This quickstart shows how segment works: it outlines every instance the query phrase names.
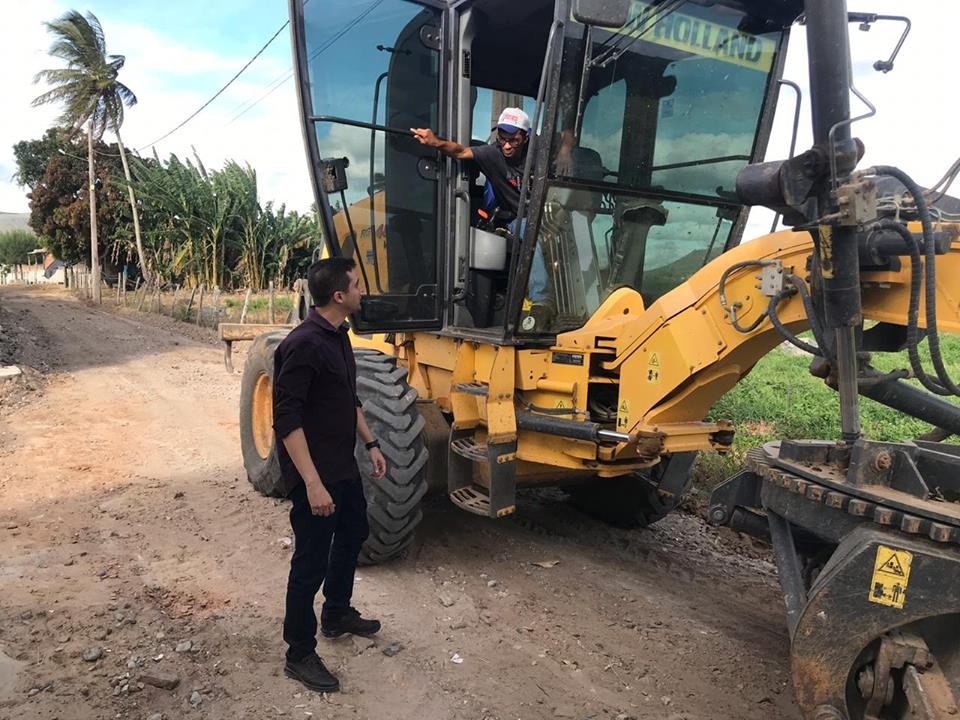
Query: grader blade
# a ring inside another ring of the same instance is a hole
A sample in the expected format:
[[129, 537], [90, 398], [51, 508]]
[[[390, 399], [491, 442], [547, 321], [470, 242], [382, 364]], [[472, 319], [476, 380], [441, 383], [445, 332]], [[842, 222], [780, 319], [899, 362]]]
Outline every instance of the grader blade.
[[960, 505], [960, 455], [958, 446], [927, 442], [887, 443], [859, 440], [851, 446], [821, 441], [783, 441], [752, 450], [746, 460], [746, 469], [713, 492], [711, 518], [755, 535], [765, 534], [773, 545], [785, 598], [796, 698], [805, 718], [813, 720], [943, 720], [960, 717]]

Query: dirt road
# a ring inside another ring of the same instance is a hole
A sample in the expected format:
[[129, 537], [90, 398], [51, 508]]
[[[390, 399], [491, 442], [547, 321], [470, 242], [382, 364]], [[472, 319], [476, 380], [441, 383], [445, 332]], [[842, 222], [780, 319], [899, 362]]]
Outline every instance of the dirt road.
[[286, 503], [258, 497], [246, 480], [240, 459], [237, 418], [239, 375], [227, 375], [213, 333], [147, 315], [121, 315], [82, 304], [63, 290], [0, 288], [0, 364], [16, 362], [26, 368], [24, 379], [0, 387], [0, 718], [82, 720], [97, 718], [415, 718], [419, 720], [565, 718], [699, 720], [797, 718], [788, 681], [786, 631], [774, 570], [762, 552], [731, 534], [718, 534], [693, 515], [678, 513], [646, 532], [613, 530], [575, 511], [559, 491], [521, 496], [518, 520], [492, 521], [462, 513], [441, 497], [428, 501], [417, 541], [405, 560], [359, 572], [355, 604], [385, 622], [376, 642], [321, 641], [320, 653], [342, 678], [343, 692], [327, 697], [304, 691], [281, 674], [282, 597], [290, 551]]

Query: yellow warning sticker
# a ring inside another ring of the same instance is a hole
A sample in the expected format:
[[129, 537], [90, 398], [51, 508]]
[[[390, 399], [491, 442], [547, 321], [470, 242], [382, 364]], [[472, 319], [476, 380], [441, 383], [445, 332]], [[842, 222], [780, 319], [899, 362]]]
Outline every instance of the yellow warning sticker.
[[869, 594], [869, 600], [875, 603], [903, 610], [907, 591], [913, 555], [908, 551], [891, 548], [880, 544], [877, 549]]
[[660, 361], [658, 353], [652, 352], [648, 362], [647, 375], [647, 381], [650, 383], [658, 383], [660, 379]]
[[629, 427], [630, 407], [628, 398], [620, 401], [618, 408], [617, 423], [617, 431], [627, 431]]

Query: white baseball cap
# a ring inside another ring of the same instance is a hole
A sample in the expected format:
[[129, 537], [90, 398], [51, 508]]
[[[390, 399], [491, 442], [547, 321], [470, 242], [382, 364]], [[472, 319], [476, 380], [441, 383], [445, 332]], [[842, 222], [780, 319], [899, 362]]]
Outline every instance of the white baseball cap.
[[505, 132], [513, 134], [519, 131], [523, 131], [529, 133], [531, 126], [530, 118], [521, 108], [505, 108], [501, 113], [497, 122], [497, 127]]

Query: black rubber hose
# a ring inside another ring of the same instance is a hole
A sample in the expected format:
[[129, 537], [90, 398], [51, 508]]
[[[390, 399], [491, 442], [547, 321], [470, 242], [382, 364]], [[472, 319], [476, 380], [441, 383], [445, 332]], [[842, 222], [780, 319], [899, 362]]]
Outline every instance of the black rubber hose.
[[730, 316], [732, 327], [740, 333], [747, 334], [756, 329], [766, 318], [766, 312], [760, 314], [748, 327], [742, 327], [736, 317], [735, 311], [728, 306], [725, 291], [725, 286], [728, 276], [738, 270], [750, 267], [762, 267], [768, 264], [773, 264], [772, 261], [766, 261], [754, 260], [736, 263], [725, 269], [720, 278], [718, 285], [719, 298], [721, 306]]
[[878, 229], [895, 231], [906, 241], [911, 257], [911, 275], [910, 294], [908, 308], [908, 325], [907, 346], [910, 365], [914, 375], [928, 391], [942, 395], [949, 394], [940, 383], [926, 373], [922, 366], [922, 362], [919, 356], [918, 347], [920, 340], [920, 332], [918, 328], [920, 296], [920, 287], [922, 283], [922, 268], [923, 264], [918, 246], [913, 236], [903, 224], [886, 218], [877, 224]]
[[932, 220], [927, 203], [922, 190], [906, 173], [892, 166], [874, 166], [875, 174], [890, 176], [900, 181], [912, 196], [921, 222], [926, 263], [925, 272], [925, 292], [927, 337], [931, 358], [944, 391], [937, 394], [951, 393], [960, 396], [960, 386], [954, 383], [947, 372], [940, 350], [936, 311], [936, 267], [935, 263], [936, 251], [932, 230]]
[[774, 328], [789, 342], [800, 349], [815, 356], [821, 356], [822, 354], [819, 348], [812, 345], [802, 340], [792, 333], [782, 322], [778, 317], [776, 307], [782, 300], [795, 294], [797, 291], [791, 288], [784, 290], [772, 297], [768, 307], [767, 314]]
[[788, 274], [787, 278], [794, 286], [801, 297], [805, 312], [807, 316], [810, 327], [817, 345], [821, 348], [820, 353], [820, 357], [827, 357], [823, 354], [828, 346], [824, 342], [822, 327], [816, 314], [812, 299], [805, 282], [800, 278], [793, 274]]

